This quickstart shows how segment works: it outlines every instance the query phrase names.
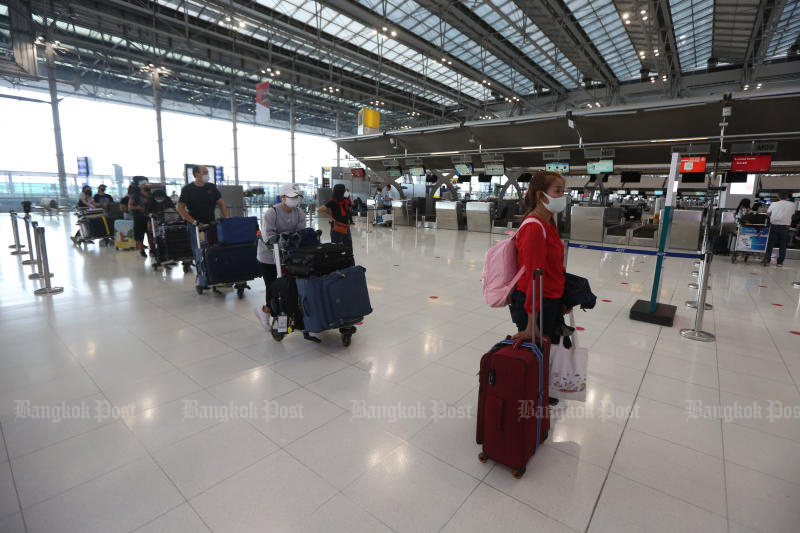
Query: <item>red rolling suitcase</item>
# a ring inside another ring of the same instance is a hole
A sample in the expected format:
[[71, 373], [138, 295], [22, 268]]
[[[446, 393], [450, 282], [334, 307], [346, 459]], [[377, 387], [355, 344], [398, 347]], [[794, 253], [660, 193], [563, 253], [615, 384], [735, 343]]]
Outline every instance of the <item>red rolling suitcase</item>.
[[[483, 463], [490, 459], [510, 467], [515, 478], [520, 478], [525, 472], [527, 463], [539, 444], [547, 438], [550, 427], [548, 386], [550, 342], [545, 335], [538, 344], [525, 343], [515, 349], [511, 340], [501, 341], [482, 357], [480, 365], [476, 441], [484, 446], [479, 458]], [[541, 269], [534, 272], [534, 283], [539, 277], [539, 298], [541, 303], [542, 287]], [[542, 331], [542, 320], [540, 312], [539, 331]]]

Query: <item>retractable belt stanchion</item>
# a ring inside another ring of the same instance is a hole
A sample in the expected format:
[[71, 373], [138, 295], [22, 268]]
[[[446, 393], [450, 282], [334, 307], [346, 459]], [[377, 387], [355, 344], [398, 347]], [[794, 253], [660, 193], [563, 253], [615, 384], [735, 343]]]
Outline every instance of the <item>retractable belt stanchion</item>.
[[21, 245], [19, 241], [19, 235], [17, 217], [17, 213], [14, 211], [10, 211], [10, 213], [12, 224], [12, 229], [14, 240], [14, 244], [8, 247], [15, 249], [11, 252], [11, 255], [24, 255], [30, 253], [26, 250], [23, 250], [24, 246]]
[[49, 267], [45, 237], [45, 227], [37, 227], [36, 231], [39, 236], [38, 243], [38, 253], [42, 266], [42, 273], [44, 277], [44, 282], [45, 286], [34, 291], [34, 295], [46, 295], [62, 293], [64, 291], [63, 287], [52, 287], [50, 281], [52, 275], [49, 271]]
[[36, 252], [36, 262], [34, 265], [34, 273], [30, 274], [28, 278], [33, 280], [38, 279], [43, 279], [42, 259], [41, 255], [40, 246], [40, 236], [38, 230], [38, 223], [34, 221], [31, 223], [33, 228], [34, 238], [34, 244]]
[[30, 258], [23, 261], [22, 262], [23, 265], [37, 264], [37, 260], [34, 252], [36, 251], [32, 245], [30, 225], [31, 223], [31, 215], [27, 213], [23, 219], [25, 223], [27, 243], [28, 250], [30, 251]]
[[681, 336], [693, 340], [705, 342], [711, 342], [715, 340], [715, 336], [709, 332], [702, 331], [702, 324], [704, 313], [706, 306], [705, 302], [707, 289], [706, 288], [709, 272], [709, 263], [711, 259], [711, 254], [705, 250], [703, 259], [702, 274], [700, 281], [700, 288], [698, 292], [697, 308], [694, 326], [693, 328], [687, 328], [680, 331]]
[[[704, 237], [702, 247], [703, 259], [700, 263], [698, 274], [698, 282], [705, 278], [705, 273], [708, 269], [711, 255], [708, 249], [708, 228], [705, 226], [704, 233]], [[695, 288], [698, 290], [696, 300], [692, 301], [686, 301], [685, 303], [686, 307], [696, 309], [700, 300], [700, 284], [689, 283], [690, 288]], [[711, 304], [705, 303], [703, 308], [706, 310], [710, 310], [713, 308]], [[710, 288], [706, 285], [705, 289]]]

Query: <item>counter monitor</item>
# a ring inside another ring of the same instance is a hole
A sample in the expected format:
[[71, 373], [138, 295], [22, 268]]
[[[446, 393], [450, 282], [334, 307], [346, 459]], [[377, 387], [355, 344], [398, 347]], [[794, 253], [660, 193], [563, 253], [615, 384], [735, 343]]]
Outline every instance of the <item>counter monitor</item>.
[[409, 168], [409, 172], [411, 176], [423, 176], [427, 173], [424, 166], [418, 166], [420, 165], [416, 166], [413, 166]]
[[491, 181], [492, 176], [485, 173], [481, 173], [478, 177], [478, 181], [481, 183], [490, 183]]
[[587, 161], [587, 173], [589, 174], [612, 173], [614, 167], [612, 159], [603, 159], [596, 161]]
[[569, 174], [570, 166], [569, 162], [545, 162], [545, 170], [548, 171], [558, 172], [562, 174], [562, 175]]
[[387, 170], [387, 175], [392, 178], [398, 178], [402, 176], [402, 170], [398, 167], [393, 167], [385, 169]]
[[486, 176], [503, 176], [505, 172], [503, 163], [485, 163], [485, 168], [484, 168]]
[[457, 176], [471, 176], [473, 172], [473, 168], [471, 164], [459, 163], [454, 165]]
[[704, 183], [706, 176], [704, 172], [692, 172], [688, 173], [681, 173], [681, 183]]

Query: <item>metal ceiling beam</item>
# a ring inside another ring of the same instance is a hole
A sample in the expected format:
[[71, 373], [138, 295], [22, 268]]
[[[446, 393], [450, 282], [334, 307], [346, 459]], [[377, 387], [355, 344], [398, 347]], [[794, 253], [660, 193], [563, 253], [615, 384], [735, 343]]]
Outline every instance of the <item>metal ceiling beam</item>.
[[418, 4], [460, 31], [469, 38], [480, 45], [484, 46], [487, 51], [518, 71], [538, 86], [546, 87], [552, 91], [562, 96], [566, 95], [566, 89], [554, 78], [515, 46], [499, 34], [490, 26], [463, 4], [449, 0], [415, 0]]
[[[353, 0], [318, 0], [321, 4], [349, 17], [367, 27], [378, 29], [390, 24], [397, 35], [393, 39], [437, 62], [442, 55], [442, 50], [429, 41], [424, 39], [392, 22], [385, 19], [377, 13], [365, 7]], [[494, 92], [504, 97], [511, 97], [519, 95], [508, 87], [456, 57], [454, 54], [448, 54], [452, 59], [452, 66], [449, 62], [446, 67], [470, 79], [465, 83], [472, 83], [476, 81], [489, 80]]]
[[744, 60], [744, 82], [752, 81], [759, 67], [763, 62], [780, 18], [785, 6], [785, 0], [760, 0], [758, 9]]
[[600, 81], [610, 86], [618, 86], [618, 81], [615, 75], [568, 8], [563, 0], [514, 0], [514, 2], [527, 17], [534, 22], [537, 26], [566, 58], [579, 69], [585, 78]]
[[323, 32], [318, 32], [315, 28], [290, 18], [282, 13], [274, 11], [256, 2], [240, 2], [233, 0], [203, 0], [207, 4], [232, 13], [239, 17], [243, 16], [266, 28], [292, 39], [297, 40], [313, 48], [322, 48], [330, 50], [333, 56], [342, 56], [362, 65], [372, 73], [382, 72], [412, 85], [443, 96], [474, 110], [481, 110], [481, 102], [439, 82], [428, 80], [423, 80], [419, 73], [398, 64], [384, 60], [380, 57], [341, 39]]
[[[330, 66], [309, 58], [295, 57], [279, 49], [273, 48], [272, 53], [273, 57], [295, 64], [295, 69], [288, 67], [281, 67], [285, 74], [311, 80], [315, 88], [332, 84], [330, 77], [332, 73], [342, 80], [334, 82], [341, 86], [344, 91], [365, 100], [374, 96], [374, 81], [337, 68], [332, 71]], [[207, 55], [198, 59], [209, 60], [208, 54], [212, 52], [219, 58], [224, 58], [226, 65], [237, 64], [240, 69], [250, 68], [254, 73], [264, 67], [267, 58], [264, 54], [263, 46], [250, 42], [243, 35], [236, 40], [235, 47], [241, 51], [234, 51], [230, 37], [219, 30], [202, 29], [193, 24], [191, 31], [204, 36], [203, 42], [194, 39]], [[173, 38], [174, 34], [167, 30], [130, 16], [116, 16], [105, 12], [100, 14], [91, 6], [76, 2], [71, 5], [72, 20], [80, 20], [80, 25], [101, 32], [95, 26], [103, 26], [102, 33], [115, 34], [110, 31], [112, 27], [125, 26], [148, 34], [152, 33], [165, 40]], [[441, 114], [439, 105], [391, 86], [384, 86], [381, 99], [394, 106], [405, 109], [412, 109], [431, 117], [439, 118]], [[173, 50], [188, 56], [197, 56], [197, 50], [182, 50], [173, 48]], [[143, 62], [148, 62], [154, 58], [142, 55], [139, 59]], [[110, 25], [94, 24], [95, 20], [115, 23]], [[125, 34], [117, 31], [115, 37], [126, 38]], [[66, 13], [63, 22], [71, 22], [67, 17]], [[241, 49], [253, 54], [242, 54]], [[145, 41], [141, 46], [151, 46]], [[83, 18], [75, 19], [80, 14]], [[179, 22], [184, 25], [184, 19]], [[419, 103], [412, 103], [412, 99]]]
[[669, 3], [669, 0], [650, 0], [652, 4], [650, 11], [653, 15], [653, 20], [658, 37], [660, 55], [663, 55], [663, 69], [659, 72], [667, 75], [671, 88], [670, 93], [672, 97], [677, 97], [681, 86], [680, 80], [681, 78], [681, 70], [679, 57]]

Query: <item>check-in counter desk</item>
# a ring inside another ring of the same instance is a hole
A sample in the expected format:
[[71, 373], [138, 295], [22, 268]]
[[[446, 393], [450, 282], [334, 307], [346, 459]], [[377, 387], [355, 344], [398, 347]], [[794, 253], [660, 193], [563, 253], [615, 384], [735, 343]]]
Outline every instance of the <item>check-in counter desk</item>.
[[436, 222], [437, 228], [458, 230], [465, 225], [465, 221], [463, 209], [463, 202], [459, 201], [440, 201], [435, 204], [436, 216]]
[[574, 241], [599, 242], [603, 242], [605, 229], [604, 224], [604, 218], [605, 208], [594, 206], [580, 206], [576, 205], [571, 207], [571, 226], [570, 239]]
[[[699, 247], [702, 226], [703, 210], [688, 210], [678, 209], [673, 211], [668, 246], [669, 249], [676, 249], [697, 251]], [[663, 215], [659, 218], [663, 219]]]
[[477, 201], [473, 202], [467, 202], [466, 206], [467, 228], [469, 231], [484, 232], [491, 232], [495, 209], [493, 202], [482, 202]]
[[408, 207], [409, 203], [407, 200], [392, 200], [392, 206], [393, 224], [407, 226], [411, 225], [411, 220], [412, 216], [410, 216]]
[[659, 243], [660, 228], [659, 224], [647, 223], [645, 224], [639, 225], [631, 229], [631, 235], [629, 245], [634, 246], [651, 247], [656, 248]]

